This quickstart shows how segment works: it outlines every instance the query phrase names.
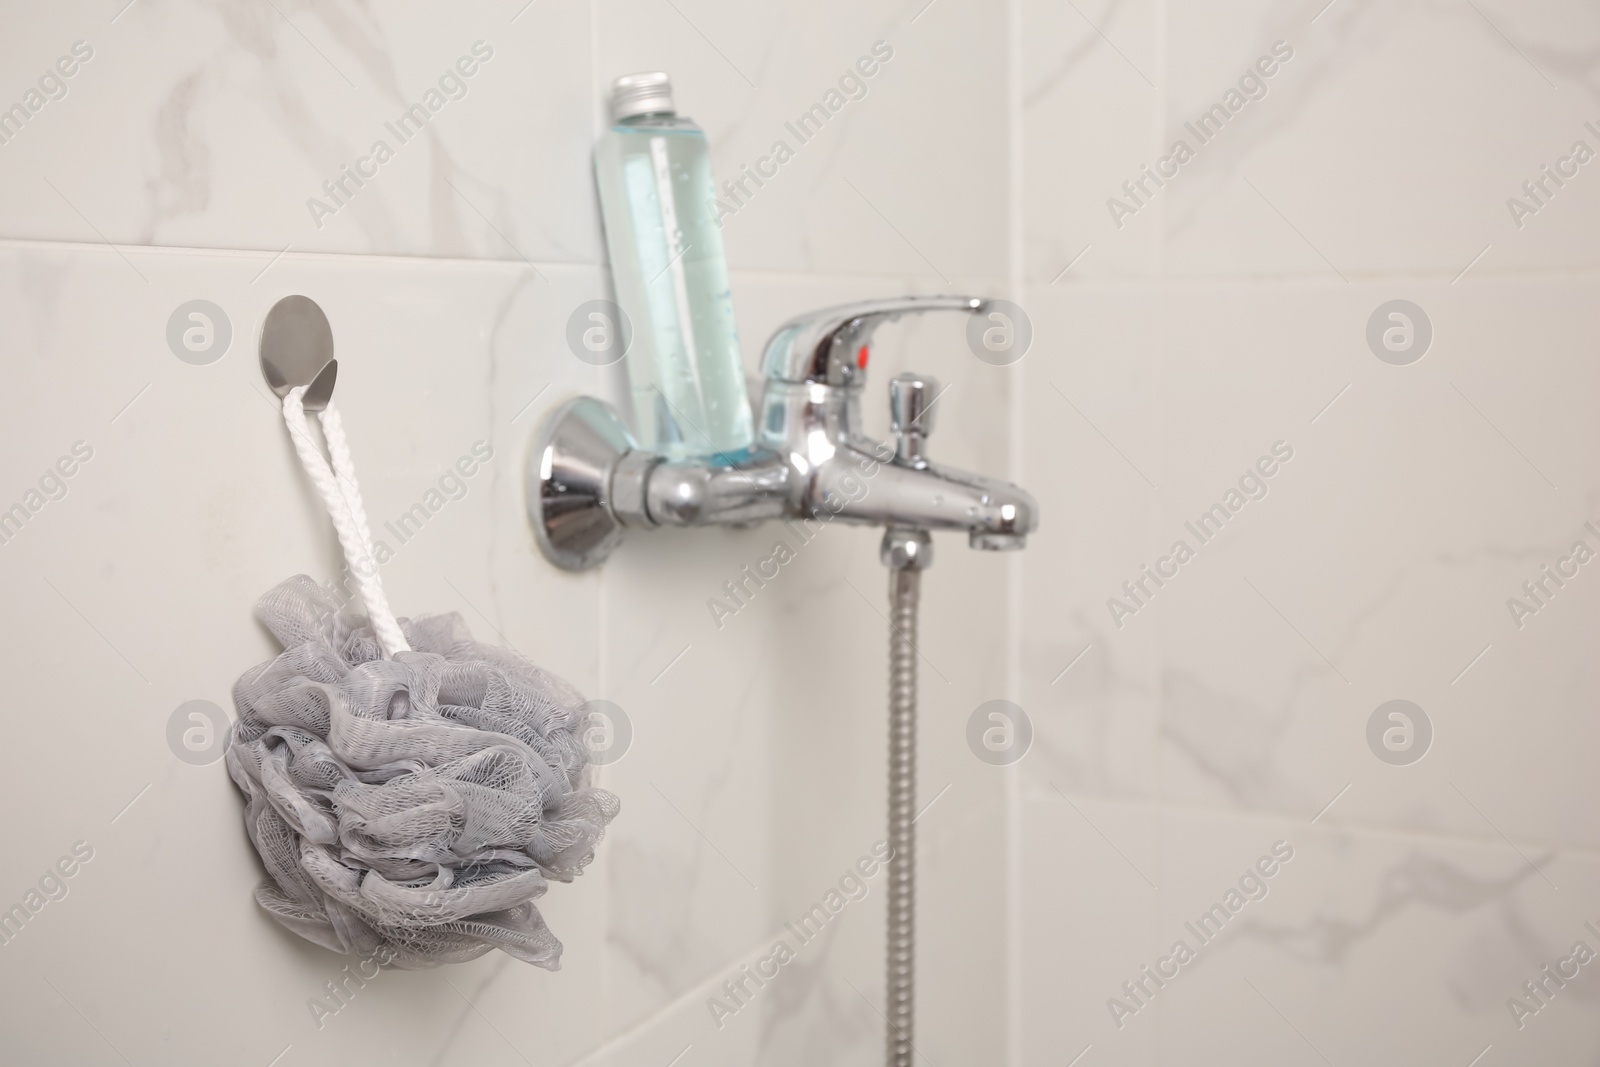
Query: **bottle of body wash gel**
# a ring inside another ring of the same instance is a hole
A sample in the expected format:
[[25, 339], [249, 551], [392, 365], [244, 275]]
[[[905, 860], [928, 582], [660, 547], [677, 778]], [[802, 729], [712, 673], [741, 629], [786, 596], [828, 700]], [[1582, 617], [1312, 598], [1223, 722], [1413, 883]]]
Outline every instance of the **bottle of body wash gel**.
[[668, 75], [646, 72], [616, 79], [610, 103], [612, 124], [596, 146], [594, 163], [616, 295], [633, 328], [627, 359], [639, 436], [644, 444], [671, 459], [717, 455], [736, 461], [752, 445], [753, 431], [720, 231], [715, 216], [715, 190], [705, 135], [691, 120], [675, 114]]

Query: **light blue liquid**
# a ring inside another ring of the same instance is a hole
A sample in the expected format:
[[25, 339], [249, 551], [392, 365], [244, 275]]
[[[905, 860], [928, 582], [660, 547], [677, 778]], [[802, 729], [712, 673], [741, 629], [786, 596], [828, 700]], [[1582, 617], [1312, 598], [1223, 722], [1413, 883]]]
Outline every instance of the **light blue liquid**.
[[717, 455], [736, 460], [753, 444], [753, 430], [721, 237], [714, 213], [715, 192], [705, 135], [691, 120], [668, 113], [627, 118], [611, 126], [595, 148], [595, 168], [617, 300], [632, 323], [632, 336], [627, 358], [638, 434], [643, 444], [672, 459]]

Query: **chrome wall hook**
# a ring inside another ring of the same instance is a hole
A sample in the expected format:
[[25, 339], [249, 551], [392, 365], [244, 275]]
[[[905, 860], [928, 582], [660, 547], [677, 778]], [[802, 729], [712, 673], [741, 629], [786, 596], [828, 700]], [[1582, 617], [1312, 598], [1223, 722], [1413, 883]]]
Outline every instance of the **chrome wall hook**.
[[293, 387], [309, 386], [304, 397], [304, 407], [309, 413], [324, 410], [333, 392], [337, 371], [331, 328], [325, 314], [316, 302], [302, 295], [291, 295], [279, 300], [269, 311], [263, 323], [259, 351], [260, 364], [263, 376], [276, 395], [282, 399]]

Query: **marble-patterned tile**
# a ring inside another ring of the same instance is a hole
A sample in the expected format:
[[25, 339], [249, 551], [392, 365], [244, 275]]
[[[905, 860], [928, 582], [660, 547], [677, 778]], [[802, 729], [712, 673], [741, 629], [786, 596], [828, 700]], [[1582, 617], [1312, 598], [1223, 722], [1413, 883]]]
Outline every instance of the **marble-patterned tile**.
[[[667, 68], [676, 77], [680, 110], [706, 126], [721, 175], [738, 180], [782, 139], [794, 154], [762, 188], [748, 185], [725, 229], [731, 263], [742, 268], [915, 274], [933, 278], [1000, 274], [1005, 264], [1005, 85], [987, 74], [1002, 63], [1006, 26], [982, 12], [957, 6], [924, 13], [799, 6], [760, 15], [724, 5], [475, 5], [441, 11], [369, 12], [356, 5], [258, 7], [230, 1], [199, 9], [143, 2], [111, 23], [90, 5], [70, 5], [36, 17], [22, 37], [42, 72], [81, 39], [92, 57], [78, 64], [62, 98], [42, 107], [7, 144], [0, 236], [150, 244], [585, 262], [602, 256], [589, 159], [610, 78], [643, 67]], [[86, 141], [97, 144], [103, 165], [84, 170], [75, 154]], [[793, 134], [787, 128], [815, 105], [826, 118]], [[426, 118], [419, 131], [400, 118], [419, 103]], [[968, 57], [952, 74], [951, 50]]]
[[1153, 1067], [1157, 1062], [1158, 1038], [1151, 1027], [1116, 1029], [1109, 1027], [1104, 999], [1116, 992], [1128, 963], [1158, 949], [1164, 932], [1159, 928], [1160, 826], [1155, 808], [1054, 791], [1048, 787], [1033, 787], [1021, 809], [1019, 942], [1012, 948], [1018, 957], [1022, 1027], [1018, 1061], [1031, 1067], [1068, 1063], [1074, 1058], [1121, 1067]]
[[[881, 835], [875, 842], [835, 847], [815, 870], [789, 864], [792, 881], [780, 894], [794, 903], [778, 913], [769, 931], [619, 1035], [588, 1063], [659, 1065], [678, 1055], [706, 1064], [758, 1064], [775, 1067], [823, 1062], [864, 1067], [882, 1061], [884, 1041], [884, 870], [874, 857], [882, 852]], [[1003, 853], [1007, 846], [1001, 805], [960, 808], [953, 804], [919, 821], [918, 976], [915, 1045], [931, 1062], [982, 1062], [999, 1054], [1003, 1041], [1007, 986], [1000, 980], [1005, 958]]]
[[[1162, 900], [1157, 951], [1129, 953], [1104, 993], [1102, 1033], [1109, 1044], [1148, 1034], [1158, 1042], [1162, 1061], [1221, 1065], [1245, 1059], [1297, 1064], [1334, 1063], [1497, 1062], [1586, 1063], [1596, 1055], [1595, 1015], [1600, 1006], [1594, 979], [1569, 958], [1579, 941], [1596, 950], [1595, 888], [1600, 872], [1593, 853], [1521, 856], [1503, 843], [1355, 832], [1298, 822], [1239, 818], [1171, 808], [1163, 816]], [[1522, 984], [1540, 980], [1545, 965], [1566, 969], [1569, 983], [1549, 982], [1545, 1002], [1531, 1001]], [[1516, 1014], [1512, 998], [1540, 1010]], [[1122, 979], [1136, 985], [1134, 995], [1120, 988]]]
[[[863, 402], [867, 432], [887, 435], [886, 378], [912, 368], [948, 384], [931, 447], [937, 461], [1020, 480], [1041, 502], [1043, 525], [1021, 556], [992, 557], [940, 536], [920, 615], [919, 1046], [929, 1063], [1592, 1063], [1598, 988], [1589, 974], [1527, 992], [1580, 941], [1600, 950], [1593, 781], [1596, 593], [1572, 546], [1600, 547], [1592, 345], [1598, 195], [1571, 154], [1600, 145], [1597, 13], [1577, 3], [1243, 0], [1200, 7], [1137, 1], [748, 6], [705, 0], [410, 5], [69, 0], [4, 19], [16, 110], [0, 113], [0, 354], [0, 517], [21, 503], [27, 521], [0, 540], [11, 717], [0, 789], [13, 812], [3, 909], [80, 840], [94, 853], [0, 958], [0, 1032], [26, 1062], [625, 1064], [872, 1064], [882, 1059], [882, 874], [750, 997], [727, 991], [884, 836], [885, 582], [873, 530], [828, 527], [721, 626], [706, 601], [787, 533], [780, 527], [635, 535], [601, 572], [566, 575], [539, 556], [524, 515], [527, 448], [543, 415], [571, 394], [621, 396], [619, 370], [596, 371], [567, 352], [567, 317], [607, 288], [589, 157], [612, 76], [668, 68], [724, 179], [742, 178], [785, 140], [794, 155], [742, 190], [724, 227], [748, 373], [773, 327], [804, 308], [906, 292], [1022, 290], [1036, 338], [1023, 362], [998, 368], [975, 359], [949, 315], [884, 328]], [[187, 767], [166, 750], [166, 719], [183, 699], [229, 703], [231, 681], [274, 649], [248, 612], [259, 593], [295, 570], [337, 582], [340, 557], [254, 365], [264, 311], [296, 290], [322, 302], [338, 337], [343, 407], [400, 612], [445, 610], [625, 709], [633, 734], [625, 758], [597, 772], [624, 807], [588, 873], [540, 902], [568, 954], [557, 974], [494, 957], [434, 972], [381, 974], [320, 1026], [307, 1007], [345, 963], [277, 929], [249, 897], [258, 872], [222, 765]], [[1034, 739], [1019, 767], [993, 767], [968, 747], [973, 710], [999, 697], [1027, 708]], [[200, 298], [225, 310], [232, 341], [209, 367], [181, 362], [166, 339], [173, 310]], [[1370, 349], [1369, 318], [1395, 298], [1419, 303], [1433, 335], [1425, 359], [1397, 366]], [[1233, 888], [1250, 902], [1158, 989], [1143, 973]], [[1371, 717], [1395, 697], [1417, 702], [1431, 725], [1425, 759], [1403, 764]], [[394, 151], [363, 184], [325, 191], [380, 140]], [[1162, 185], [1145, 176], [1181, 137], [1196, 149]], [[1181, 538], [1196, 550], [1160, 583], [1148, 574]], [[1189, 126], [1221, 102], [1228, 123], [1203, 141]], [[388, 129], [415, 102], [429, 111], [415, 137]], [[1203, 538], [1189, 528], [1222, 501], [1227, 525]], [[444, 481], [459, 457], [477, 454], [474, 476]]]
[[1122, 185], [1142, 180], [1145, 166], [1154, 165], [1166, 150], [1161, 127], [1165, 76], [1162, 42], [1163, 5], [1152, 0], [1120, 0], [1067, 4], [1046, 0], [1021, 3], [1023, 74], [1020, 123], [1022, 143], [1022, 236], [1027, 282], [1045, 285], [1062, 277], [1091, 279], [1149, 277], [1158, 271], [1164, 234], [1162, 210], [1114, 211], [1111, 201], [1129, 196]]
[[1107, 603], [1164, 546], [1166, 531], [1159, 521], [1162, 449], [1159, 297], [1139, 287], [1067, 282], [1029, 288], [1027, 304], [1035, 332], [1033, 351], [1008, 371], [1024, 377], [1022, 481], [1040, 502], [1041, 526], [1020, 558], [1020, 702], [1034, 722], [1034, 746], [1020, 765], [1030, 781], [1093, 794], [1147, 798], [1156, 795], [1159, 630], [1107, 609]]
[[[1500, 1060], [1577, 1065], [1594, 1056], [1595, 982], [1567, 961], [1568, 983], [1535, 1003], [1522, 987], [1571, 954], [1578, 940], [1595, 950], [1594, 883], [1600, 872], [1592, 852], [1520, 856], [1506, 844], [1347, 830], [1298, 820], [1244, 817], [1186, 807], [1125, 806], [1038, 792], [1027, 808], [1023, 929], [1024, 1063], [1059, 1063], [1084, 1053], [1106, 1063], [1409, 1063], [1439, 1059], [1467, 1063], [1491, 1046]], [[1511, 997], [1540, 1010], [1514, 1014]]]
[[[260, 870], [241, 828], [239, 799], [220, 762], [189, 767], [167, 749], [167, 720], [182, 701], [203, 698], [230, 710], [233, 679], [276, 651], [250, 613], [257, 596], [296, 571], [336, 583], [341, 568], [330, 524], [306, 484], [256, 364], [255, 341], [263, 313], [284, 292], [311, 293], [330, 315], [341, 365], [338, 394], [376, 535], [394, 550], [382, 573], [400, 614], [459, 611], [479, 638], [512, 645], [591, 692], [599, 673], [597, 583], [535, 567], [521, 504], [520, 474], [532, 420], [516, 417], [540, 388], [593, 389], [594, 371], [564, 351], [565, 316], [598, 282], [594, 273], [547, 268], [544, 282], [525, 267], [369, 260], [359, 273], [328, 257], [285, 256], [262, 274], [272, 256], [13, 246], [0, 250], [0, 302], [8, 322], [1, 472], [7, 504], [39, 505], [0, 548], [9, 686], [18, 709], [3, 760], [6, 803], [38, 814], [14, 821], [11, 893], [18, 895], [77, 840], [95, 851], [69, 889], [8, 945], [0, 979], [16, 1005], [36, 1005], [51, 1026], [7, 1022], [8, 1040], [32, 1062], [49, 1062], [56, 1039], [76, 1049], [79, 1011], [136, 1061], [267, 1061], [291, 1043], [300, 1062], [347, 1062], [363, 1049], [445, 1048], [471, 1010], [445, 980], [477, 1000], [478, 969], [381, 976], [321, 1028], [306, 1004], [345, 962], [284, 932], [259, 911], [250, 895]], [[550, 891], [542, 908], [570, 954], [566, 971], [505, 978], [538, 1008], [482, 1009], [530, 1049], [551, 1043], [533, 1032], [592, 1011], [600, 996], [603, 874]], [[192, 298], [211, 300], [231, 323], [231, 342], [210, 366], [182, 362], [167, 345], [168, 316]], [[560, 1026], [563, 1056], [600, 1044], [596, 1027]], [[430, 517], [402, 543], [386, 527], [421, 501]], [[441, 481], [463, 454], [487, 454], [471, 478]], [[40, 481], [81, 440], [70, 478]], [[216, 981], [218, 961], [230, 961], [231, 981]]]
[[0, 148], [7, 160], [0, 177], [0, 236], [219, 248], [401, 254], [524, 261], [595, 262], [600, 255], [589, 155], [597, 112], [592, 90], [590, 4], [467, 4], [374, 8], [354, 2], [253, 4], [230, 0], [193, 6], [153, 0], [111, 8], [78, 0], [7, 19], [15, 67], [48, 76], [63, 55], [74, 74], [49, 81], [45, 101]]
[[[1560, 591], [1546, 578], [1547, 608], [1514, 621], [1506, 603], [1586, 536], [1596, 494], [1592, 435], [1583, 412], [1595, 386], [1582, 361], [1594, 282], [1413, 283], [1404, 290], [1433, 322], [1433, 348], [1417, 363], [1398, 367], [1375, 358], [1364, 339], [1368, 317], [1399, 290], [1390, 285], [1204, 287], [1171, 291], [1165, 308], [1164, 525], [1194, 553], [1161, 588], [1148, 587], [1162, 646], [1162, 788], [1168, 798], [1310, 816], [1348, 784], [1350, 794], [1329, 817], [1436, 831], [1594, 844], [1589, 777], [1578, 769], [1593, 733], [1576, 710], [1588, 703], [1591, 674], [1578, 651], [1595, 637], [1594, 599], [1579, 571]], [[1366, 731], [1378, 706], [1397, 697], [1418, 703], [1432, 724], [1434, 752], [1408, 766], [1391, 766], [1376, 755]], [[1227, 527], [1194, 527], [1220, 503]]]
[[1003, 275], [1006, 262], [1006, 85], [993, 74], [1004, 66], [1007, 25], [987, 10], [959, 5], [930, 5], [923, 10], [887, 3], [788, 3], [761, 9], [715, 0], [668, 4], [631, 0], [600, 5], [598, 27], [600, 84], [633, 70], [666, 69], [674, 75], [679, 110], [703, 125], [712, 146], [713, 168], [721, 181], [744, 181], [743, 190], [730, 196], [722, 226], [730, 263], [735, 269], [909, 275], [932, 280]]
[[[1219, 7], [1170, 6], [1166, 24], [1166, 139], [1184, 140], [1195, 154], [1156, 196], [1165, 211], [1165, 268], [1176, 275], [1289, 275], [1334, 279], [1405, 271], [1453, 277], [1467, 269], [1488, 273], [1594, 266], [1594, 235], [1600, 223], [1600, 189], [1591, 188], [1572, 152], [1581, 139], [1590, 157], [1600, 148], [1600, 136], [1584, 125], [1600, 118], [1594, 49], [1600, 23], [1583, 5], [1444, 4], [1423, 0], [1345, 0], [1325, 5], [1287, 0], [1242, 0]], [[1522, 183], [1544, 179], [1541, 166], [1561, 167], [1566, 179], [1547, 180], [1525, 213], [1511, 210], [1511, 198], [1529, 199]], [[1218, 108], [1213, 125], [1200, 127], [1201, 117]]]
[[[935, 1062], [992, 1062], [1009, 1042], [1008, 1021], [1017, 992], [1009, 978], [1014, 868], [1007, 857], [1018, 844], [1007, 828], [1015, 813], [1000, 797], [978, 799], [958, 786], [917, 821], [920, 855], [917, 900], [918, 930], [918, 1046]], [[882, 974], [881, 960], [875, 959], [867, 974]], [[997, 769], [982, 765], [986, 778], [998, 778]], [[872, 989], [868, 994], [881, 1005], [881, 993]]]

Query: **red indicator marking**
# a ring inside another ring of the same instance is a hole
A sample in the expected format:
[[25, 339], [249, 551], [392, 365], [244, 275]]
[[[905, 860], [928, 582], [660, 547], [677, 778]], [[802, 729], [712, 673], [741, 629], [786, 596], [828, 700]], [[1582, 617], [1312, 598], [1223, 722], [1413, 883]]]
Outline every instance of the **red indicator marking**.
[[864, 345], [858, 350], [857, 357], [857, 363], [859, 368], [863, 370], [866, 368], [868, 361], [868, 346]]

